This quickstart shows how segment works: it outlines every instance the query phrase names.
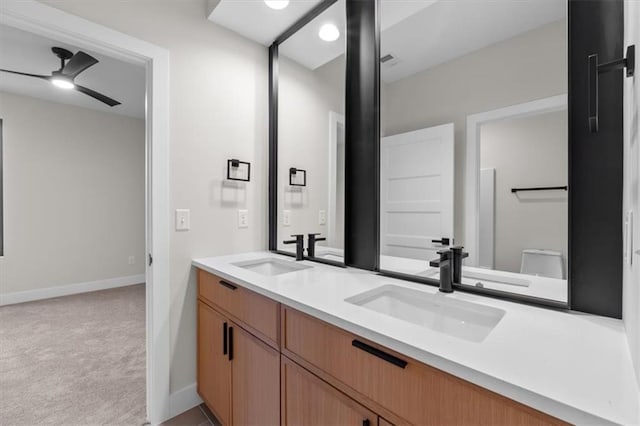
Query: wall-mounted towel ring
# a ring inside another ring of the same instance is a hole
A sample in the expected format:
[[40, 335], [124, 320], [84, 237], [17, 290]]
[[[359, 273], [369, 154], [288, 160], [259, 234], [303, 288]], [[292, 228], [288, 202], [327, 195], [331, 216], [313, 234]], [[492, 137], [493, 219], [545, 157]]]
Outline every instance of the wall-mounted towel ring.
[[[291, 167], [289, 170], [289, 185], [292, 186], [306, 186], [306, 170], [300, 169], [294, 168], [296, 167]], [[294, 182], [294, 180], [298, 175], [302, 175], [302, 183], [298, 182]]]
[[588, 60], [588, 78], [589, 90], [588, 97], [589, 127], [590, 131], [594, 133], [598, 131], [598, 78], [600, 74], [616, 70], [620, 70], [626, 68], [626, 77], [633, 77], [635, 70], [635, 45], [627, 46], [626, 57], [602, 64], [598, 64], [598, 54], [589, 55]]
[[[242, 161], [235, 159], [228, 159], [227, 162], [227, 180], [241, 181], [248, 182], [250, 181], [250, 163]], [[239, 170], [241, 165], [246, 165], [246, 178], [231, 177], [231, 170]]]

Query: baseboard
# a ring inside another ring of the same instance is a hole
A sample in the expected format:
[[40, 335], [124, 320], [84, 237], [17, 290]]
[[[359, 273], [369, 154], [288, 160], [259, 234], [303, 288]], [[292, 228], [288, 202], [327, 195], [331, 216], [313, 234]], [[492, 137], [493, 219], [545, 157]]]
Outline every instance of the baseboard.
[[197, 384], [193, 383], [175, 392], [170, 395], [169, 407], [170, 419], [182, 413], [187, 411], [203, 402], [197, 392]]
[[8, 305], [51, 298], [76, 294], [127, 286], [145, 282], [145, 274], [138, 274], [140, 275], [127, 276], [74, 284], [10, 293], [0, 294], [0, 306]]

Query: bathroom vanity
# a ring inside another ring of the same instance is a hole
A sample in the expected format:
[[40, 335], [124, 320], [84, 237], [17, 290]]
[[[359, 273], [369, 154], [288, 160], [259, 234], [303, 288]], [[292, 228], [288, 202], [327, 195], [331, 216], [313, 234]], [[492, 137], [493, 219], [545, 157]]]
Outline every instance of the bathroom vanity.
[[617, 320], [545, 309], [457, 292], [445, 295], [433, 288], [393, 279], [358, 269], [339, 268], [306, 261], [299, 262], [266, 251], [192, 261], [198, 269], [198, 393], [223, 424], [360, 424], [365, 425], [414, 424], [632, 424], [638, 422], [638, 393], [621, 323]]

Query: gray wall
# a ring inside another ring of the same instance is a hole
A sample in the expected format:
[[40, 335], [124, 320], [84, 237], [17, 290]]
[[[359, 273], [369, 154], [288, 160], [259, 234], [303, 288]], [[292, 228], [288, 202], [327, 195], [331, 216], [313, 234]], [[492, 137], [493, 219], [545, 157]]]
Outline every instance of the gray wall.
[[495, 269], [514, 272], [520, 272], [522, 250], [529, 248], [548, 249], [561, 252], [566, 264], [568, 239], [568, 214], [567, 193], [563, 191], [525, 192], [511, 193], [511, 187], [563, 186], [567, 184], [568, 168], [567, 110], [520, 118], [509, 119], [488, 123], [481, 127], [480, 134], [481, 168], [495, 168]]
[[[196, 330], [197, 294], [195, 269], [190, 265], [193, 258], [259, 250], [267, 248], [268, 56], [266, 48], [206, 20], [207, 0], [128, 1], [90, 0], [44, 0], [46, 4], [168, 49], [170, 64], [170, 210], [172, 215], [175, 208], [189, 208], [191, 212], [191, 230], [187, 232], [171, 232], [170, 247], [171, 318], [169, 323], [172, 344], [170, 386], [173, 393], [196, 382]], [[252, 163], [252, 181], [246, 185], [224, 186], [226, 159], [237, 158]], [[237, 228], [237, 209], [247, 209], [249, 213], [249, 228]]]
[[566, 23], [558, 21], [434, 67], [399, 81], [383, 86], [381, 94], [382, 110], [382, 134], [387, 136], [452, 122], [455, 127], [455, 209], [454, 229], [456, 241], [464, 244], [464, 223], [466, 116], [473, 114], [560, 94], [567, 93], [567, 54]]
[[[3, 119], [4, 169], [4, 213], [5, 227], [4, 256], [0, 261], [0, 293], [4, 294], [143, 274], [145, 257], [145, 129], [144, 120], [107, 113], [6, 93], [0, 93], [0, 115]], [[135, 256], [135, 264], [129, 265], [128, 256]]]
[[[343, 55], [315, 70], [311, 70], [281, 55], [279, 59], [278, 120], [278, 244], [280, 249], [293, 250], [293, 246], [283, 246], [282, 241], [289, 238], [291, 234], [318, 232], [326, 236], [327, 226], [319, 225], [319, 210], [325, 210], [329, 219], [328, 203], [329, 189], [329, 116], [330, 110], [344, 115], [344, 92], [345, 62]], [[289, 170], [290, 166], [307, 170], [307, 187], [289, 187]], [[291, 226], [283, 226], [282, 216], [285, 209], [291, 211]], [[343, 221], [341, 216], [336, 220]]]

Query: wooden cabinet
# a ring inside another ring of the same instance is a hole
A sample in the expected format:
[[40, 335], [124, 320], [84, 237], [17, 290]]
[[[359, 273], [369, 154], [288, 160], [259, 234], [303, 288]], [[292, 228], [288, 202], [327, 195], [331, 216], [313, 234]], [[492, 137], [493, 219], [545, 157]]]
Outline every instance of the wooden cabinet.
[[374, 413], [326, 383], [285, 357], [282, 357], [282, 426], [335, 425], [372, 426], [377, 425], [378, 416]]
[[528, 426], [566, 423], [555, 418], [379, 345], [293, 309], [204, 271], [199, 271], [198, 336], [198, 393], [224, 425], [354, 425], [361, 426], [492, 424]]
[[277, 347], [280, 324], [279, 317], [279, 304], [272, 300], [205, 271], [200, 270], [198, 275], [199, 297], [234, 320], [252, 333], [273, 346]]
[[228, 327], [228, 321], [204, 303], [198, 302], [198, 340], [197, 363], [198, 380], [197, 387], [200, 396], [223, 424], [230, 424], [231, 400], [231, 366], [225, 348], [227, 336], [225, 331]]
[[278, 425], [280, 421], [280, 353], [277, 345], [279, 309], [279, 304], [230, 283], [220, 284], [219, 278], [200, 270], [199, 279], [197, 374], [199, 394], [223, 425]]
[[330, 378], [335, 379], [348, 387], [352, 396], [359, 395], [412, 424], [422, 425], [491, 424], [528, 425], [563, 424], [559, 420], [451, 375], [421, 363], [331, 325], [289, 308], [283, 308], [283, 353], [288, 352], [324, 372]]
[[233, 425], [278, 425], [280, 421], [280, 353], [240, 328], [234, 326], [232, 330], [233, 336], [232, 387], [232, 396], [233, 406], [232, 413]]

